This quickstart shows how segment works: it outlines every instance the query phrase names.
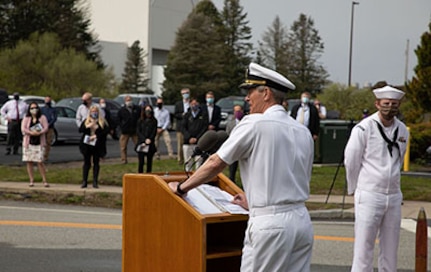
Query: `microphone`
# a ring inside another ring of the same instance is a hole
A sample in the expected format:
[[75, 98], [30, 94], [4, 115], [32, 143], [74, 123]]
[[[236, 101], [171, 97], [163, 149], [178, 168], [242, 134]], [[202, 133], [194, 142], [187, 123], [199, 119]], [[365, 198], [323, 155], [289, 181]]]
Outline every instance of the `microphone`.
[[210, 154], [216, 153], [221, 146], [227, 139], [229, 136], [224, 130], [220, 130], [216, 132], [217, 136], [217, 141], [213, 148], [207, 153], [211, 153]]
[[208, 130], [210, 131], [206, 131], [198, 141], [196, 146], [193, 150], [191, 157], [184, 163], [187, 164], [196, 156], [201, 155], [205, 153], [207, 153], [217, 145], [218, 141], [218, 137], [217, 132], [216, 132], [212, 130]]

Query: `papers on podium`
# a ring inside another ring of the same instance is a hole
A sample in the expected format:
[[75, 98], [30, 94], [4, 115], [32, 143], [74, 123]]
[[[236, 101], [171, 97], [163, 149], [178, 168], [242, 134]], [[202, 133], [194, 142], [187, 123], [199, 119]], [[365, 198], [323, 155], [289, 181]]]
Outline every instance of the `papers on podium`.
[[202, 214], [210, 214], [223, 213], [227, 212], [233, 214], [248, 214], [247, 210], [238, 205], [231, 203], [233, 196], [217, 187], [206, 184], [203, 184], [191, 190], [190, 190], [184, 198], [189, 204]]

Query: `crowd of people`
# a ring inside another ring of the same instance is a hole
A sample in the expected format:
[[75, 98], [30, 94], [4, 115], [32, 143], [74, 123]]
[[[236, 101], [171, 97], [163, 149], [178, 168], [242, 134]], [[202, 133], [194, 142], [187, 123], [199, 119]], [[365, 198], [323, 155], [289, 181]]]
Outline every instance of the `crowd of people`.
[[[311, 103], [311, 94], [305, 91], [301, 95], [301, 102], [289, 109], [285, 94], [295, 89], [294, 83], [276, 71], [251, 63], [247, 70], [246, 77], [240, 88], [248, 91], [245, 98], [251, 109], [247, 115], [241, 105], [234, 105], [232, 118], [227, 122], [226, 128], [229, 138], [206, 160], [194, 155], [199, 141], [207, 131], [218, 131], [221, 118], [221, 110], [215, 103], [214, 91], [207, 91], [204, 104], [200, 104], [187, 87], [180, 90], [181, 98], [175, 105], [177, 148], [177, 160], [188, 172], [195, 168], [195, 173], [182, 182], [172, 182], [168, 184], [173, 193], [183, 196], [192, 189], [206, 182], [229, 166], [229, 178], [234, 181], [239, 167], [244, 192], [235, 196], [233, 202], [249, 210], [249, 223], [246, 231], [242, 254], [241, 271], [310, 271], [311, 255], [313, 244], [313, 230], [309, 214], [304, 203], [309, 198], [311, 173], [316, 142], [319, 136], [319, 121], [326, 118], [326, 108], [316, 99]], [[396, 117], [405, 92], [389, 86], [374, 89], [376, 112], [370, 115], [367, 110], [362, 121], [354, 126], [344, 152], [348, 193], [355, 196], [355, 238], [352, 271], [372, 271], [375, 239], [379, 238], [379, 271], [396, 271], [401, 215], [402, 194], [400, 188], [400, 172], [409, 136], [408, 128]], [[22, 140], [22, 160], [26, 162], [30, 187], [34, 186], [33, 165], [37, 164], [44, 186], [49, 188], [44, 162], [48, 159], [50, 150], [49, 146], [57, 117], [49, 96], [45, 97], [45, 106], [41, 108], [34, 101], [28, 105], [19, 100], [19, 93], [14, 93], [14, 99], [4, 104], [0, 111], [8, 121], [8, 134], [6, 155], [18, 154], [19, 145]], [[145, 163], [147, 173], [152, 172], [153, 157], [160, 159], [159, 142], [163, 137], [170, 159], [175, 158], [168, 129], [171, 125], [169, 112], [163, 106], [163, 98], [158, 99], [156, 108], [146, 104], [135, 105], [130, 96], [125, 96], [124, 103], [118, 114], [118, 118], [121, 135], [119, 139], [122, 163], [128, 163], [128, 143], [131, 138], [138, 156], [138, 173], [143, 173]], [[103, 99], [97, 104], [92, 101], [92, 93], [85, 92], [76, 114], [76, 123], [82, 135], [79, 147], [84, 159], [82, 171], [82, 189], [88, 186], [90, 168], [93, 168], [93, 188], [98, 188], [100, 161], [107, 155], [106, 140], [111, 128], [112, 121]]]

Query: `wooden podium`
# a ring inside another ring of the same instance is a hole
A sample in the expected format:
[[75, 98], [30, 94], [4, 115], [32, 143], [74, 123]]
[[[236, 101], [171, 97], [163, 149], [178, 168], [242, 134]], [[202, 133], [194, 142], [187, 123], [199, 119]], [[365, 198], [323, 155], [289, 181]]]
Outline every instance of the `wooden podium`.
[[[168, 271], [183, 272], [229, 272], [240, 271], [240, 266], [243, 242], [248, 216], [224, 213], [202, 215], [183, 199], [171, 192], [167, 183], [173, 181], [182, 181], [186, 179], [186, 174], [176, 172], [168, 175], [160, 174], [125, 174], [123, 178], [123, 229], [122, 272], [164, 272]], [[233, 195], [243, 191], [223, 174], [219, 174], [215, 179], [208, 183], [216, 186]]]

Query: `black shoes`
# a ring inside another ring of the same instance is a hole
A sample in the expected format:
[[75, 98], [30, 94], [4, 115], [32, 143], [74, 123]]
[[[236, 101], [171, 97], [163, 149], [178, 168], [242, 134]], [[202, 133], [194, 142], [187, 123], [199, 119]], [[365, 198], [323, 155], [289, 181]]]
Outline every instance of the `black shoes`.
[[93, 184], [93, 188], [97, 189], [98, 188], [100, 187], [96, 184]]
[[87, 182], [83, 182], [81, 186], [81, 188], [87, 188]]

